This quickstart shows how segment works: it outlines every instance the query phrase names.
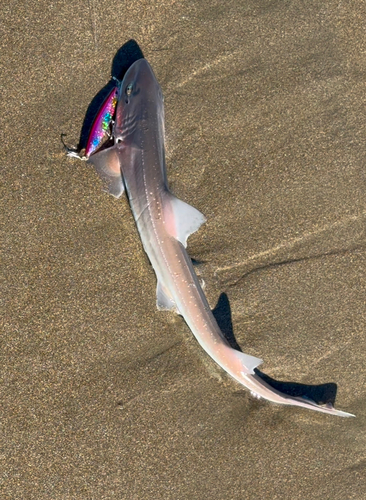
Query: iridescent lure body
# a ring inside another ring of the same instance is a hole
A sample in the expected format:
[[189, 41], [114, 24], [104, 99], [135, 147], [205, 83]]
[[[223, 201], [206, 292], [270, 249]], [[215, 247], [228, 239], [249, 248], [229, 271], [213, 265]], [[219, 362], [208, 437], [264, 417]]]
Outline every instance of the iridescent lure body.
[[67, 151], [67, 156], [74, 157], [84, 160], [88, 160], [90, 156], [99, 150], [105, 142], [111, 138], [111, 131], [116, 108], [118, 101], [119, 85], [113, 87], [108, 94], [102, 104], [92, 124], [83, 156], [80, 155], [81, 149], [68, 147], [64, 144]]
[[114, 87], [110, 92], [104, 101], [94, 121], [90, 132], [85, 150], [85, 157], [88, 158], [99, 149], [110, 136], [112, 120], [113, 120], [118, 100], [118, 87]]

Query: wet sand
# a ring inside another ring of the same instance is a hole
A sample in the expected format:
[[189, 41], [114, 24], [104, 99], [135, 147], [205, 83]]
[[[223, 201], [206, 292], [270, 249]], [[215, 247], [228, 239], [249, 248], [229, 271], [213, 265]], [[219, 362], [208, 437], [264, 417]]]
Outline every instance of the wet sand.
[[[1, 498], [6, 499], [215, 499], [363, 499], [366, 487], [365, 396], [366, 263], [365, 78], [365, 4], [334, 2], [160, 2], [110, 3], [46, 2], [8, 2], [1, 7], [3, 23], [2, 48], [1, 206], [3, 307], [1, 343], [0, 442]], [[168, 178], [174, 193], [206, 214], [207, 224], [189, 239], [189, 254], [198, 261], [212, 308], [223, 292], [229, 300], [235, 337], [245, 353], [264, 358], [263, 371], [278, 380], [315, 384], [334, 382], [338, 385], [336, 407], [356, 414], [357, 418], [343, 419], [257, 400], [223, 373], [203, 352], [180, 317], [155, 310], [155, 277], [144, 253], [126, 199], [117, 201], [105, 194], [94, 171], [84, 163], [65, 158], [59, 135], [66, 132], [68, 143], [77, 143], [88, 105], [110, 79], [112, 62], [119, 49], [133, 38], [156, 73], [165, 95]]]

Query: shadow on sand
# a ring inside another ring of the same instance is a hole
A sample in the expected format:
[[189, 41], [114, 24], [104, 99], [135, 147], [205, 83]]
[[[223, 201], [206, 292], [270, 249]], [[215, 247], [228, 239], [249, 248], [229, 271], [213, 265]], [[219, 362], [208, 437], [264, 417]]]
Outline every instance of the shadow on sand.
[[[334, 405], [337, 392], [337, 385], [334, 383], [330, 383], [315, 385], [310, 385], [293, 382], [287, 382], [275, 380], [256, 368], [253, 370], [257, 376], [274, 389], [291, 397], [299, 397], [312, 400], [319, 405], [330, 404]], [[222, 293], [219, 298], [218, 302], [213, 312], [216, 320], [224, 336], [232, 348], [242, 351], [234, 336], [231, 317], [231, 310], [229, 301], [226, 293]]]
[[74, 149], [79, 152], [85, 148], [87, 143], [91, 128], [101, 106], [113, 87], [116, 87], [116, 80], [121, 81], [124, 75], [128, 69], [135, 61], [144, 57], [143, 53], [139, 46], [135, 40], [129, 40], [118, 50], [113, 59], [111, 69], [111, 78], [107, 84], [96, 94], [89, 105], [84, 118], [79, 140], [78, 147]]

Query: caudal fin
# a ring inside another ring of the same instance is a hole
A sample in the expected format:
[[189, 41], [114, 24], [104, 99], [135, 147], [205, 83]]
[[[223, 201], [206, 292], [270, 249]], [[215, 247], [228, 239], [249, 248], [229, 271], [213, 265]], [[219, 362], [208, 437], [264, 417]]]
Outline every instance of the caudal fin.
[[[276, 386], [276, 381], [263, 373], [256, 369], [263, 361], [260, 359], [228, 347], [224, 358], [220, 360], [219, 364], [236, 380], [251, 391], [252, 395], [258, 398], [263, 398], [269, 401], [279, 404], [297, 406], [333, 415], [345, 417], [352, 417], [355, 415], [340, 410], [336, 410], [330, 402], [323, 403], [314, 401], [311, 396], [315, 394], [311, 390], [312, 386], [308, 386], [304, 384], [296, 384], [297, 388], [297, 396], [293, 388], [287, 392], [282, 388]], [[282, 385], [286, 384], [277, 382]]]
[[[256, 370], [254, 374], [246, 377], [241, 382], [250, 389], [253, 395], [263, 398], [276, 403], [287, 405], [298, 406], [333, 415], [344, 417], [352, 417], [356, 416], [350, 413], [335, 409], [332, 403], [330, 402], [322, 404], [315, 401], [310, 397], [307, 397], [306, 392], [311, 393], [308, 389], [316, 386], [308, 386], [305, 384], [296, 384], [297, 388], [302, 387], [303, 395], [299, 396], [285, 392], [274, 387], [264, 379], [271, 379], [266, 375]], [[273, 378], [271, 382], [275, 382]]]

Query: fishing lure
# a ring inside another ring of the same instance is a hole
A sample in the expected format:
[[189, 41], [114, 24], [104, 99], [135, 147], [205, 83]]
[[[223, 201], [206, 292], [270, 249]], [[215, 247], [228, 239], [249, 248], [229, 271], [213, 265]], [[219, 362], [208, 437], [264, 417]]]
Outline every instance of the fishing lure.
[[118, 102], [119, 86], [120, 85], [113, 87], [104, 100], [97, 114], [90, 130], [85, 149], [84, 155], [80, 156], [80, 150], [68, 147], [64, 144], [67, 151], [67, 156], [77, 158], [83, 160], [88, 160], [90, 156], [100, 149], [105, 142], [111, 138], [111, 128], [115, 114], [116, 108]]
[[116, 107], [118, 100], [118, 87], [114, 87], [110, 92], [103, 103], [94, 121], [90, 132], [85, 150], [85, 156], [88, 158], [99, 149], [106, 140], [111, 137], [110, 130], [115, 113]]

